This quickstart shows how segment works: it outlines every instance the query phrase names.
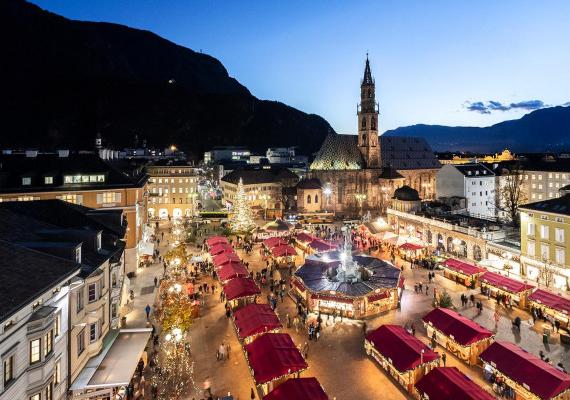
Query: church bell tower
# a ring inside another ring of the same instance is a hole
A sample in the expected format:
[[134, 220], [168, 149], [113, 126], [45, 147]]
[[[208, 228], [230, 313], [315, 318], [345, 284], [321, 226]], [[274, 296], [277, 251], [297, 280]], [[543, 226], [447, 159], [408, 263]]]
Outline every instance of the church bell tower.
[[379, 116], [378, 106], [375, 100], [375, 83], [372, 77], [369, 60], [367, 55], [364, 74], [361, 84], [361, 101], [357, 110], [358, 120], [358, 147], [365, 160], [367, 168], [380, 168], [380, 152], [378, 130], [378, 114]]

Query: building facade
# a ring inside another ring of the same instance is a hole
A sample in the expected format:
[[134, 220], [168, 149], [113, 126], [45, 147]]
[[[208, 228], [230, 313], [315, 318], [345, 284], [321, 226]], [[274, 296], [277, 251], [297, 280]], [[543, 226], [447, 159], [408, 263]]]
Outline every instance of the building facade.
[[561, 195], [559, 190], [570, 183], [570, 160], [549, 160], [551, 161], [531, 162], [524, 164], [524, 179], [526, 191], [526, 197], [527, 201], [532, 202], [557, 198]]
[[170, 161], [168, 162], [162, 162], [147, 166], [147, 172], [149, 176], [148, 185], [148, 191], [149, 195], [148, 204], [148, 218], [153, 219], [157, 218], [161, 219], [189, 217], [193, 216], [198, 210], [199, 192], [198, 193], [199, 177], [197, 168], [188, 164], [187, 162], [180, 162]]

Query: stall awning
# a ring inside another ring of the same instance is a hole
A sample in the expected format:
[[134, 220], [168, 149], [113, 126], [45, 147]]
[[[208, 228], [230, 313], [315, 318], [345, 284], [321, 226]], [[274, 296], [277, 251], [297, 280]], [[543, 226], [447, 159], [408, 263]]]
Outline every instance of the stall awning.
[[292, 246], [286, 245], [281, 245], [283, 246], [278, 246], [271, 249], [271, 252], [274, 257], [293, 256], [297, 255], [296, 251]]
[[258, 384], [263, 384], [285, 375], [292, 374], [305, 370], [308, 366], [301, 354], [289, 335], [284, 333], [274, 333], [260, 336], [251, 343], [244, 347], [250, 366], [253, 371], [254, 380]]
[[455, 259], [451, 258], [446, 260], [443, 264], [447, 268], [465, 275], [470, 276], [485, 272], [486, 271], [484, 268], [474, 265], [466, 263], [462, 261]]
[[264, 395], [263, 400], [328, 400], [329, 398], [316, 378], [312, 377], [307, 378], [295, 378], [289, 379], [265, 396]]
[[333, 296], [335, 295], [325, 294], [314, 294], [313, 296], [312, 294], [312, 299], [317, 300], [331, 301], [340, 303], [349, 304], [353, 304], [353, 300], [348, 298]]
[[400, 249], [405, 250], [416, 251], [424, 248], [424, 246], [417, 244], [407, 242], [409, 243], [405, 243], [399, 246]]
[[[437, 359], [439, 355], [422, 342], [407, 331], [402, 326], [396, 325], [382, 325], [377, 329], [369, 333], [366, 338], [382, 356], [391, 360], [391, 363], [398, 371], [403, 372], [414, 369], [423, 363], [427, 363]], [[422, 359], [422, 351], [424, 352]]]
[[318, 252], [323, 252], [330, 251], [336, 249], [336, 246], [326, 241], [319, 239], [314, 239], [309, 245], [311, 248]]
[[368, 296], [367, 298], [369, 302], [372, 302], [380, 300], [389, 298], [390, 296], [390, 290], [384, 290], [384, 291], [380, 293], [376, 293]]
[[489, 338], [494, 336], [492, 332], [484, 328], [478, 324], [454, 311], [446, 308], [436, 308], [423, 317], [423, 321], [431, 325], [461, 345], [466, 346], [484, 339]]
[[234, 251], [233, 247], [231, 245], [227, 244], [217, 244], [209, 249], [209, 253], [213, 256], [218, 255], [224, 253], [233, 253]]
[[152, 329], [141, 328], [143, 329], [123, 329], [119, 331], [110, 331], [104, 341], [103, 349], [99, 355], [90, 359], [72, 385], [70, 390], [100, 389], [126, 386], [129, 384], [144, 350], [151, 336]]
[[144, 255], [148, 255], [152, 256], [154, 253], [154, 244], [149, 242], [144, 241], [140, 241], [138, 246], [138, 250], [140, 254]]
[[246, 268], [242, 263], [234, 262], [229, 262], [219, 267], [217, 272], [219, 278], [221, 282], [226, 281], [232, 278], [240, 277], [245, 278], [249, 276], [249, 273]]
[[232, 262], [240, 262], [240, 260], [237, 254], [233, 253], [223, 253], [213, 258], [213, 264], [216, 266], [220, 266], [227, 263]]
[[480, 281], [485, 283], [489, 285], [508, 292], [514, 293], [518, 293], [534, 288], [534, 286], [525, 283], [514, 279], [503, 276], [497, 273], [489, 271], [480, 276]]
[[496, 399], [462, 373], [455, 367], [436, 367], [418, 381], [415, 386], [421, 396], [434, 400], [468, 399], [469, 400], [492, 400]]
[[226, 295], [227, 300], [232, 300], [261, 294], [260, 290], [255, 283], [251, 278], [236, 278], [228, 281], [223, 287], [224, 292]]
[[564, 314], [570, 314], [570, 299], [561, 296], [541, 289], [538, 289], [528, 297], [529, 300], [545, 306], [560, 312]]
[[214, 236], [212, 237], [211, 237], [206, 240], [206, 244], [210, 247], [212, 247], [219, 244], [227, 244], [229, 243], [227, 238], [222, 236]]
[[289, 243], [280, 237], [271, 237], [273, 238], [269, 238], [263, 241], [263, 243], [266, 247], [270, 249], [277, 246], [286, 245]]
[[234, 312], [234, 322], [238, 331], [238, 335], [242, 340], [250, 336], [277, 329], [282, 328], [282, 325], [275, 313], [268, 304], [250, 304]]
[[316, 238], [312, 235], [305, 232], [302, 232], [298, 234], [297, 233], [296, 240], [302, 243], [309, 243], [315, 239]]
[[493, 342], [480, 356], [481, 360], [492, 365], [492, 366], [505, 375], [542, 399], [551, 399], [570, 388], [570, 376], [537, 357], [527, 352], [514, 344], [506, 342]]

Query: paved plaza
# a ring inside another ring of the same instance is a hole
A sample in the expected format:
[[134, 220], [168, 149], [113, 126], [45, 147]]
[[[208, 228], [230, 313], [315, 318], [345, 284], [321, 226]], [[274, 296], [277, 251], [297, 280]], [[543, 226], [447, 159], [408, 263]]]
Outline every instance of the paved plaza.
[[[427, 294], [416, 294], [412, 286], [417, 282], [427, 283], [427, 269], [410, 269], [409, 263], [397, 259], [396, 264], [404, 267], [405, 285], [400, 308], [364, 322], [351, 320], [335, 321], [323, 315], [323, 330], [319, 341], [309, 341], [306, 329], [285, 326], [288, 313], [292, 320], [296, 313], [295, 304], [289, 296], [278, 302], [276, 311], [284, 326], [282, 332], [289, 333], [297, 345], [309, 344], [307, 361], [310, 368], [301, 376], [315, 376], [325, 389], [331, 399], [378, 399], [380, 394], [384, 400], [412, 398], [366, 354], [363, 346], [364, 329], [371, 330], [383, 324], [415, 325], [417, 336], [427, 344], [428, 340], [421, 318], [432, 309], [433, 287], [439, 291], [446, 290], [452, 296], [455, 306], [461, 304], [459, 299], [462, 293], [473, 294], [484, 302], [483, 314], [477, 315], [476, 307], [457, 308], [459, 312], [489, 329], [495, 331], [493, 316], [496, 305], [496, 301], [480, 294], [479, 289], [470, 290], [446, 278], [439, 271]], [[255, 387], [231, 321], [225, 314], [224, 304], [219, 301], [220, 284], [207, 275], [202, 275], [197, 283], [214, 283], [218, 286], [215, 293], [206, 294], [200, 317], [195, 319], [188, 338], [191, 345], [191, 357], [193, 364], [193, 379], [188, 385], [187, 399], [204, 399], [204, 381], [211, 381], [213, 394], [220, 397], [231, 393], [235, 399], [250, 399], [251, 390]], [[496, 339], [514, 342], [537, 356], [541, 350], [556, 364], [560, 361], [565, 365], [570, 365], [570, 356], [566, 347], [560, 344], [558, 335], [553, 334], [548, 344], [542, 344], [542, 322], [533, 325], [529, 314], [518, 309], [508, 310], [501, 306], [499, 312], [501, 317], [496, 332]], [[130, 282], [136, 294], [133, 309], [127, 316], [127, 327], [145, 326], [144, 308], [147, 303], [152, 305], [157, 295], [156, 291], [141, 295], [141, 289], [153, 285], [154, 276], [162, 276], [163, 266], [155, 264], [143, 270]], [[455, 366], [480, 385], [490, 391], [490, 386], [483, 380], [481, 367], [469, 367], [448, 353], [447, 365]], [[251, 271], [259, 271], [266, 266], [259, 253], [260, 245], [256, 245], [249, 255], [238, 249], [238, 254], [249, 266]], [[216, 361], [216, 351], [221, 343], [230, 344], [231, 353], [228, 361]], [[523, 321], [520, 332], [512, 329], [511, 320], [519, 315]], [[269, 289], [268, 283], [262, 290], [259, 302], [265, 302]], [[163, 224], [160, 230], [165, 232], [164, 242], [168, 239], [167, 225]], [[189, 251], [196, 254], [201, 253], [197, 247], [189, 246]], [[377, 257], [388, 259], [386, 254], [372, 253]], [[281, 274], [287, 280], [287, 269], [281, 269]], [[166, 243], [161, 243], [160, 250], [165, 251]], [[437, 351], [444, 352], [439, 345]]]

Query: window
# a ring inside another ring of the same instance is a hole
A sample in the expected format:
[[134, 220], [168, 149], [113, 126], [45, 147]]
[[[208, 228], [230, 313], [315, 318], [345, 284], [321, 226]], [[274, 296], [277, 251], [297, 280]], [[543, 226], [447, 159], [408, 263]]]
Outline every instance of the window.
[[535, 242], [533, 241], [528, 241], [527, 244], [527, 252], [528, 256], [534, 257], [535, 255]]
[[23, 177], [22, 180], [22, 185], [26, 186], [31, 185], [31, 178], [29, 177]]
[[545, 260], [549, 260], [550, 258], [550, 246], [547, 244], [541, 244], [541, 259]]
[[54, 380], [54, 384], [57, 385], [61, 382], [61, 359], [58, 359], [55, 363], [54, 371], [54, 375], [53, 380]]
[[81, 288], [81, 289], [77, 291], [77, 297], [76, 310], [78, 314], [84, 307], [84, 295], [83, 288]]
[[106, 203], [115, 203], [115, 197], [116, 197], [114, 192], [104, 192], [102, 195], [103, 201], [101, 202]]
[[63, 195], [59, 195], [55, 197], [60, 200], [65, 201], [74, 204], [82, 205], [83, 203], [83, 195], [71, 194], [67, 194]]
[[111, 308], [111, 318], [116, 318], [117, 316], [117, 312], [118, 308], [117, 307], [117, 303], [112, 303]]
[[45, 357], [50, 354], [53, 350], [53, 330], [49, 330], [44, 337], [44, 357]]
[[545, 240], [549, 239], [549, 227], [545, 225], [541, 225], [540, 228], [540, 233], [541, 239], [545, 239]]
[[57, 337], [60, 335], [61, 331], [61, 312], [57, 312], [54, 319], [54, 336]]
[[112, 287], [116, 287], [117, 285], [117, 278], [115, 273], [114, 272], [111, 276]]
[[35, 394], [31, 396], [30, 396], [29, 400], [41, 400], [41, 393], [37, 393]]
[[52, 397], [53, 390], [53, 386], [52, 388], [53, 383], [50, 382], [46, 387], [45, 390], [45, 400], [53, 400], [53, 395]]
[[529, 222], [527, 226], [527, 235], [534, 236], [535, 234], [535, 224], [530, 222]]
[[14, 357], [15, 356], [11, 355], [4, 360], [3, 365], [3, 372], [4, 386], [10, 382], [14, 379]]
[[76, 338], [77, 342], [77, 355], [79, 356], [84, 351], [85, 347], [85, 328], [83, 328], [79, 333]]
[[307, 204], [310, 204], [311, 202], [311, 196], [309, 195], [307, 195]]
[[81, 247], [77, 247], [75, 251], [75, 260], [77, 263], [81, 263]]
[[563, 243], [565, 239], [564, 238], [564, 229], [562, 228], [555, 228], [555, 238], [556, 242]]
[[41, 339], [38, 338], [31, 341], [30, 342], [30, 364], [32, 364], [40, 361], [41, 357], [40, 351], [41, 347]]
[[97, 235], [96, 242], [97, 250], [101, 250], [102, 244], [102, 236], [100, 232]]
[[543, 179], [543, 176], [542, 175], [538, 175], [538, 179], [541, 180]]
[[92, 323], [91, 325], [90, 323], [89, 329], [90, 341], [91, 343], [95, 341], [97, 338], [97, 325], [96, 323]]
[[48, 176], [44, 177], [44, 184], [53, 184], [53, 177], [51, 176]]
[[88, 302], [90, 303], [96, 301], [97, 297], [96, 292], [96, 285], [95, 283], [88, 285]]
[[555, 260], [557, 264], [564, 265], [565, 263], [565, 250], [562, 248], [556, 248], [555, 253]]

